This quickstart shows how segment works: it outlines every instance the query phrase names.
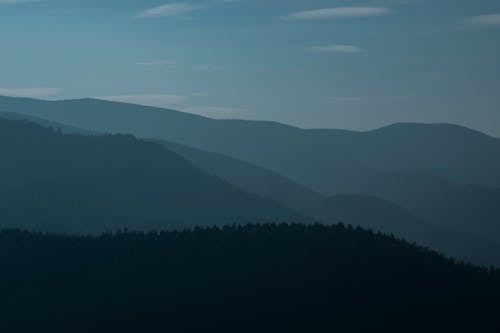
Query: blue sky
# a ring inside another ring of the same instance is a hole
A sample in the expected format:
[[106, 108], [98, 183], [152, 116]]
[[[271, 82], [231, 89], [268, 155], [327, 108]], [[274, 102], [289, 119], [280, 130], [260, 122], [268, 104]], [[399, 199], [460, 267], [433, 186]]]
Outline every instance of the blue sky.
[[465, 125], [500, 137], [500, 1], [493, 0], [205, 0], [172, 2], [151, 0], [0, 0], [0, 95], [26, 96], [50, 99], [97, 97], [172, 108], [217, 118], [234, 118], [275, 120], [304, 127], [370, 129], [396, 122], [449, 122]]

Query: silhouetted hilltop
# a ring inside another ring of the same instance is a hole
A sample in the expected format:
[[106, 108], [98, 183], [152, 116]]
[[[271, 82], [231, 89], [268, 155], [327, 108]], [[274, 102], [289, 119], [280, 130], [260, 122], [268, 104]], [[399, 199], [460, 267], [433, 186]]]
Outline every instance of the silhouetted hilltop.
[[382, 231], [386, 233], [394, 233], [398, 235], [402, 235], [419, 228], [420, 220], [414, 216], [407, 210], [393, 203], [374, 197], [359, 195], [336, 195], [326, 199], [330, 209], [331, 218], [337, 218], [340, 222], [356, 225], [362, 225], [364, 227]]
[[0, 277], [0, 330], [7, 332], [137, 332], [143, 331], [201, 332], [365, 332], [492, 332], [500, 328], [498, 318], [500, 276], [498, 272], [455, 263], [435, 253], [392, 238], [341, 225], [328, 226], [314, 225], [248, 225], [177, 232], [108, 234], [98, 237], [70, 237], [12, 231], [0, 232], [3, 273]]
[[16, 113], [10, 112], [0, 112], [0, 118], [11, 120], [27, 121], [41, 125], [41, 126], [51, 128], [56, 130], [60, 130], [62, 133], [67, 134], [93, 135], [94, 133], [90, 131], [66, 125], [40, 118], [23, 114]]
[[233, 120], [217, 120], [176, 111], [129, 104], [87, 99], [52, 102], [13, 98], [0, 98], [0, 110], [27, 114], [77, 127], [100, 132], [129, 133], [140, 137], [161, 139], [231, 156], [271, 170], [327, 195], [347, 193], [359, 193], [365, 183], [400, 172], [437, 176], [462, 184], [477, 184], [487, 186], [500, 186], [500, 140], [460, 126], [436, 124], [397, 124], [373, 131], [359, 132], [340, 130], [305, 130], [277, 123]]
[[[485, 233], [476, 232], [482, 224], [496, 225], [494, 218], [482, 220], [484, 213], [478, 218], [472, 217], [463, 224], [470, 225], [470, 228], [458, 228], [453, 213], [443, 216], [430, 219], [422, 218], [413, 214], [407, 209], [394, 203], [375, 197], [363, 195], [336, 195], [326, 199], [322, 204], [327, 207], [322, 209], [323, 219], [327, 221], [337, 221], [394, 235], [419, 244], [424, 245], [453, 257], [471, 262], [490, 265], [500, 265], [500, 247], [497, 235], [488, 237]], [[496, 207], [493, 211], [499, 211]], [[448, 212], [445, 208], [442, 212]], [[464, 208], [468, 205], [464, 203]]]
[[319, 210], [320, 202], [325, 198], [318, 193], [312, 190], [274, 172], [241, 160], [224, 155], [205, 151], [166, 141], [156, 141], [165, 146], [170, 150], [175, 152], [184, 157], [205, 171], [251, 192], [260, 194], [297, 210], [305, 215], [321, 218], [323, 216]]
[[0, 118], [0, 152], [2, 159], [0, 166], [0, 226], [66, 232], [95, 232], [127, 227], [136, 230], [145, 230], [156, 228], [184, 227], [196, 224], [217, 224], [252, 221], [288, 221], [300, 217], [291, 210], [271, 201], [237, 188], [217, 178], [207, 175], [180, 156], [159, 145], [140, 141], [129, 135], [84, 136], [78, 135], [65, 135], [29, 122], [5, 120]]
[[[326, 223], [342, 222], [391, 233], [430, 247], [451, 256], [476, 263], [498, 265], [500, 261], [500, 244], [496, 227], [498, 219], [494, 218], [500, 211], [499, 199], [495, 197], [492, 191], [484, 192], [480, 200], [461, 201], [459, 207], [451, 207], [454, 198], [467, 189], [441, 177], [404, 172], [389, 174], [358, 183], [359, 188], [353, 190], [354, 194], [346, 195], [336, 195], [329, 199], [295, 182], [272, 171], [247, 162], [218, 153], [213, 153], [162, 140], [151, 140], [161, 144], [182, 156], [204, 171], [245, 190], [271, 199], [304, 215]], [[78, 133], [93, 135], [91, 132], [34, 117], [21, 114], [0, 114], [0, 118], [6, 116], [12, 119], [27, 119], [60, 130], [64, 133]], [[464, 210], [475, 214], [455, 214]], [[482, 204], [481, 200], [491, 203], [487, 205]], [[405, 127], [396, 124], [394, 128]], [[481, 230], [483, 224], [485, 229]]]

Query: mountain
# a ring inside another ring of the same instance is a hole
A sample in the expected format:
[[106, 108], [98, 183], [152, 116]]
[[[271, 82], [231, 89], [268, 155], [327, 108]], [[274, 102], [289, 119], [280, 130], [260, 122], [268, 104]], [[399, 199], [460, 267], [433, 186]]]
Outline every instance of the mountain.
[[[431, 248], [458, 259], [485, 265], [500, 265], [500, 246], [498, 241], [499, 237], [477, 232], [474, 230], [458, 227], [450, 216], [440, 217], [436, 214], [434, 219], [425, 219], [413, 214], [407, 209], [394, 203], [375, 197], [364, 195], [336, 195], [326, 199], [322, 204], [326, 207], [322, 210], [324, 221], [341, 222], [393, 235]], [[464, 225], [473, 224], [481, 218], [464, 221]], [[491, 220], [484, 220], [483, 224], [496, 224]], [[498, 207], [493, 210], [498, 211]], [[448, 211], [443, 208], [443, 212]]]
[[210, 174], [214, 175], [248, 191], [270, 198], [287, 206], [292, 207], [305, 215], [314, 217], [322, 220], [324, 216], [321, 211], [322, 203], [325, 197], [314, 191], [274, 172], [247, 162], [221, 154], [209, 152], [166, 141], [154, 140], [158, 143], [177, 153], [187, 159], [195, 165]]
[[[458, 220], [444, 209], [451, 204], [446, 198], [452, 198], [463, 191], [463, 187], [441, 178], [403, 173], [395, 174], [390, 177], [378, 179], [367, 186], [365, 195], [338, 195], [328, 198], [272, 171], [235, 158], [216, 153], [209, 152], [162, 140], [151, 140], [180, 155], [205, 172], [245, 190], [270, 199], [301, 214], [326, 223], [342, 222], [396, 235], [440, 251], [445, 254], [467, 261], [484, 264], [499, 264], [500, 249], [495, 238], [490, 237], [495, 233], [478, 233], [478, 228], [463, 228], [456, 224]], [[0, 113], [0, 117], [8, 117], [12, 119], [24, 119], [59, 130], [63, 133], [78, 133], [86, 135], [96, 135], [91, 132], [34, 117], [18, 114], [5, 114]], [[479, 225], [476, 216], [462, 214], [462, 224]], [[481, 202], [472, 200], [459, 206], [463, 209], [473, 209]], [[491, 217], [499, 211], [498, 205], [493, 204], [488, 207]], [[492, 219], [481, 222], [495, 226], [497, 220]], [[377, 193], [392, 200], [390, 201], [376, 197]], [[483, 210], [478, 216], [486, 217]]]
[[421, 221], [407, 210], [393, 203], [374, 197], [363, 195], [336, 195], [326, 199], [325, 201], [329, 208], [329, 212], [330, 218], [346, 223], [354, 225], [361, 225], [366, 228], [387, 233], [392, 233], [397, 235], [406, 236], [424, 227]]
[[492, 188], [470, 185], [461, 187], [441, 198], [436, 206], [432, 215], [432, 219], [437, 223], [445, 224], [452, 227], [456, 230], [466, 233], [478, 235], [487, 239], [498, 241], [500, 240], [500, 188]]
[[486, 186], [500, 187], [500, 140], [460, 126], [441, 124], [398, 124], [371, 131], [361, 132], [338, 130], [307, 130], [271, 122], [231, 120], [216, 120], [182, 112], [136, 105], [88, 99], [51, 102], [17, 98], [0, 98], [0, 110], [31, 115], [77, 127], [99, 132], [130, 133], [142, 138], [154, 138], [173, 142], [208, 151], [224, 154], [266, 168], [325, 195], [342, 194], [364, 194], [367, 186], [381, 178], [391, 178], [394, 174], [405, 173], [442, 178], [460, 184], [474, 184]]
[[0, 277], [0, 332], [23, 332], [291, 332], [495, 332], [499, 330], [498, 309], [500, 305], [500, 272], [457, 263], [433, 252], [390, 237], [342, 225], [337, 225], [263, 224], [154, 233], [123, 232], [96, 237], [62, 236], [14, 231], [0, 231], [2, 270]]
[[0, 118], [10, 120], [29, 121], [29, 122], [38, 124], [44, 127], [52, 128], [52, 129], [60, 131], [65, 134], [74, 134], [89, 135], [98, 134], [93, 132], [75, 127], [63, 124], [33, 116], [22, 114], [10, 112], [0, 112]]
[[[217, 177], [248, 191], [274, 200], [286, 206], [293, 207], [306, 215], [314, 216], [314, 212], [324, 197], [310, 189], [267, 169], [221, 154], [209, 152], [175, 143], [161, 140], [151, 139], [147, 141], [159, 144], [165, 147], [170, 151], [174, 152], [188, 160], [197, 167], [209, 174]], [[99, 135], [99, 133], [86, 130], [28, 115], [8, 112], [0, 112], [0, 118], [15, 120], [22, 120], [60, 131], [65, 134], [79, 134], [88, 136]]]
[[63, 232], [99, 232], [124, 228], [144, 230], [251, 221], [289, 221], [302, 219], [299, 214], [275, 202], [247, 192], [217, 178], [208, 175], [177, 154], [157, 144], [140, 141], [129, 135], [111, 135], [99, 136], [67, 135], [29, 122], [0, 119], [0, 153], [2, 160], [0, 167], [0, 226], [4, 228], [12, 227]]
[[[324, 196], [272, 171], [257, 166], [222, 154], [209, 152], [166, 141], [154, 140], [182, 156], [206, 172], [247, 190], [272, 199], [288, 207], [292, 207], [304, 215], [314, 217], [319, 221], [328, 222], [337, 222], [341, 221], [349, 224], [404, 236], [412, 236], [408, 239], [415, 239], [413, 231], [425, 228], [421, 221], [408, 210], [392, 202], [368, 195], [337, 195], [329, 197]], [[430, 224], [425, 227], [430, 228]]]

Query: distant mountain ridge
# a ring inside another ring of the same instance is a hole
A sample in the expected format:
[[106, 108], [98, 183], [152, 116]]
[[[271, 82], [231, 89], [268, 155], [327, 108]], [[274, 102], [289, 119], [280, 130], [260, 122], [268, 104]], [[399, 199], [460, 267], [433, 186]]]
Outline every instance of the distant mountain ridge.
[[348, 193], [364, 193], [363, 185], [383, 177], [402, 172], [443, 177], [459, 184], [475, 184], [487, 186], [500, 186], [500, 140], [475, 131], [454, 125], [398, 124], [367, 132], [359, 132], [340, 130], [307, 130], [272, 122], [233, 120], [217, 120], [176, 111], [136, 105], [89, 99], [52, 102], [17, 98], [0, 98], [0, 110], [30, 115], [98, 132], [129, 133], [142, 138], [156, 138], [234, 157], [276, 172], [325, 195]]
[[252, 221], [286, 221], [305, 220], [301, 215], [273, 201], [248, 192], [203, 172], [181, 156], [153, 143], [142, 142], [129, 135], [111, 135], [97, 136], [65, 135], [29, 122], [0, 119], [0, 153], [2, 157], [0, 168], [0, 227], [63, 232], [93, 233], [126, 228], [137, 230], [180, 228], [197, 225], [208, 225]]
[[[490, 264], [498, 261], [500, 249], [490, 237], [483, 238], [484, 232], [474, 236], [477, 229], [454, 226], [455, 219], [449, 214], [437, 218], [441, 206], [449, 205], [448, 201], [441, 203], [446, 196], [453, 197], [453, 193], [459, 193], [463, 190], [455, 184], [444, 179], [404, 174], [394, 175], [389, 178], [378, 179], [376, 183], [365, 184], [377, 189], [387, 187], [383, 194], [394, 202], [400, 202], [401, 207], [391, 202], [377, 198], [377, 191], [367, 192], [363, 195], [338, 195], [328, 198], [274, 172], [222, 154], [208, 152], [178, 144], [159, 140], [152, 140], [179, 154], [206, 172], [248, 191], [273, 200], [302, 214], [328, 223], [343, 222], [389, 233], [429, 246], [450, 255], [475, 262]], [[76, 133], [88, 135], [100, 134], [26, 115], [0, 112], [0, 117], [12, 119], [24, 119], [59, 130], [63, 133]], [[492, 215], [496, 214], [496, 206], [490, 206], [486, 212]], [[398, 184], [391, 189], [386, 183]], [[463, 221], [462, 226], [475, 221]], [[464, 208], [468, 206], [461, 203]]]

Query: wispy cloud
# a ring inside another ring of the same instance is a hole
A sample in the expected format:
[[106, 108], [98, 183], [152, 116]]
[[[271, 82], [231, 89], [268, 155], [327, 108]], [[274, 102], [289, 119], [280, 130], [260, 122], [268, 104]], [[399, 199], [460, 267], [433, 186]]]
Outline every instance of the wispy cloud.
[[227, 69], [227, 67], [221, 65], [211, 64], [199, 64], [201, 65], [196, 65], [192, 67], [192, 68], [196, 70], [213, 71], [218, 71]]
[[0, 95], [18, 97], [33, 97], [37, 98], [42, 97], [48, 97], [57, 95], [62, 92], [62, 88], [0, 88]]
[[130, 103], [150, 106], [159, 107], [177, 107], [187, 100], [187, 97], [182, 95], [168, 94], [131, 94], [127, 95], [123, 95], [105, 96], [97, 97], [97, 99], [119, 102]]
[[337, 45], [323, 46], [317, 46], [308, 48], [308, 50], [316, 52], [323, 52], [342, 53], [359, 53], [364, 51], [363, 49], [359, 47], [354, 45], [338, 44]]
[[285, 17], [285, 19], [290, 20], [315, 20], [334, 19], [357, 18], [387, 15], [393, 12], [391, 9], [384, 7], [370, 7], [354, 6], [352, 7], [342, 7], [326, 8], [314, 10], [303, 11], [292, 13]]
[[136, 65], [141, 66], [161, 67], [174, 67], [176, 64], [177, 63], [172, 61], [166, 60], [153, 60], [151, 61], [146, 61], [136, 62]]
[[41, 2], [45, 0], [0, 0], [0, 5], [3, 4], [17, 4], [24, 3]]
[[200, 92], [195, 92], [191, 93], [192, 98], [193, 97], [202, 98], [211, 97], [212, 95], [208, 93]]
[[482, 15], [469, 17], [464, 19], [464, 23], [471, 27], [482, 28], [496, 27], [500, 27], [500, 13], [496, 14]]
[[205, 8], [199, 5], [196, 5], [184, 2], [177, 2], [175, 3], [171, 3], [162, 5], [145, 10], [138, 15], [139, 18], [154, 18], [167, 17], [181, 15], [198, 10]]
[[224, 3], [222, 4], [229, 3], [238, 3], [243, 1], [241, 0], [212, 0], [212, 2], [217, 3]]
[[354, 103], [361, 102], [362, 100], [362, 98], [358, 97], [332, 97], [327, 100], [328, 103]]
[[404, 102], [412, 99], [417, 96], [414, 94], [399, 94], [399, 95], [373, 96], [367, 97], [369, 96], [360, 97], [362, 96], [349, 96], [345, 97], [343, 96], [339, 96], [327, 98], [326, 103], [329, 104], [337, 104], [366, 103], [389, 103]]

